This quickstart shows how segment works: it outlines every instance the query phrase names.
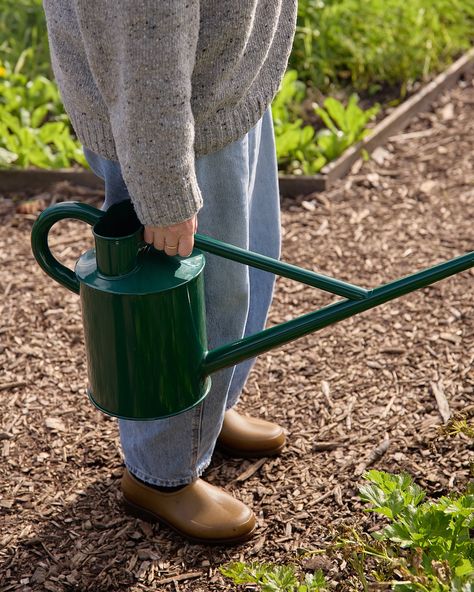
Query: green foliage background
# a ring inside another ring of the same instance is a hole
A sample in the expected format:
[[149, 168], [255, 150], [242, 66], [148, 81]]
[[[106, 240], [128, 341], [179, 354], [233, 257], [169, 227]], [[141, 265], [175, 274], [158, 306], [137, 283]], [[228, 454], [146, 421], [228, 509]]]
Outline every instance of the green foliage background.
[[350, 85], [357, 90], [377, 90], [382, 85], [396, 86], [404, 91], [408, 85], [431, 74], [439, 72], [451, 62], [453, 58], [469, 48], [474, 40], [474, 0], [299, 0], [297, 31], [290, 61], [291, 67], [297, 69], [301, 80], [310, 82], [323, 92], [329, 91], [333, 86]]
[[[294, 174], [313, 174], [366, 134], [368, 125], [378, 107], [364, 111], [358, 105], [354, 90], [366, 97], [388, 88], [402, 97], [415, 81], [424, 79], [440, 71], [457, 56], [471, 46], [474, 39], [474, 0], [331, 0], [299, 0], [297, 30], [288, 73], [273, 106], [275, 130], [280, 169]], [[87, 165], [56, 90], [50, 60], [45, 19], [41, 0], [0, 0], [0, 111], [2, 126], [0, 130], [0, 167], [67, 167], [75, 163]], [[319, 94], [342, 96], [342, 102], [329, 98], [305, 111], [301, 105], [314, 95], [315, 88]], [[319, 117], [321, 130], [312, 126]], [[41, 96], [45, 97], [44, 104], [38, 100]]]

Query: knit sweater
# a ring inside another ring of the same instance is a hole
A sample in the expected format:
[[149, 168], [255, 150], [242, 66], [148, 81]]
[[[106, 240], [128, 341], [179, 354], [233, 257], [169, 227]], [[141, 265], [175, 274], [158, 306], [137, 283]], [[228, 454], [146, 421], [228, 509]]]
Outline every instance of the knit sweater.
[[120, 163], [122, 174], [139, 219], [144, 225], [161, 226], [175, 224], [190, 218], [202, 207], [203, 199], [196, 179], [195, 158], [218, 150], [245, 135], [259, 120], [276, 94], [287, 64], [294, 33], [297, 0], [43, 0], [53, 69], [63, 102], [77, 136], [83, 145], [96, 153]]

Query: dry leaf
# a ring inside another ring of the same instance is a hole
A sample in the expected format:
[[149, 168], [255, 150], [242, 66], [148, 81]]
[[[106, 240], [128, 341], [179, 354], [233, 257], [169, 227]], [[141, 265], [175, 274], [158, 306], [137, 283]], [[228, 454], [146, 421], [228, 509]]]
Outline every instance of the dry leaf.
[[67, 428], [61, 420], [57, 418], [50, 417], [45, 419], [45, 424], [47, 428], [52, 430], [55, 431], [66, 431]]

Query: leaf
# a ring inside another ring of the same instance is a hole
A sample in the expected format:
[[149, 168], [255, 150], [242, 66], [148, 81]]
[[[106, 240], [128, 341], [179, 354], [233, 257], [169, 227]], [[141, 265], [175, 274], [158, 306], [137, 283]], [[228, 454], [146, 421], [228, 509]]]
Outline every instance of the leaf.
[[320, 116], [323, 121], [325, 125], [333, 134], [337, 134], [338, 130], [337, 128], [334, 124], [329, 115], [325, 110], [317, 106], [314, 110], [316, 114]]
[[324, 106], [328, 114], [337, 125], [341, 131], [347, 131], [346, 127], [345, 116], [345, 110], [343, 104], [335, 98], [329, 97], [324, 102]]
[[12, 163], [18, 159], [18, 155], [5, 149], [5, 148], [0, 147], [0, 165], [8, 165]]
[[455, 571], [455, 575], [459, 577], [469, 576], [473, 575], [474, 577], [474, 565], [470, 560], [465, 557], [461, 559], [461, 563], [456, 566]]
[[31, 127], [38, 128], [42, 124], [49, 110], [49, 105], [41, 105], [35, 108], [31, 116]]
[[50, 429], [54, 431], [66, 431], [66, 427], [62, 421], [61, 419], [50, 417], [45, 419], [45, 426]]
[[413, 541], [410, 533], [406, 526], [397, 522], [386, 527], [383, 531], [384, 538], [388, 538], [390, 540], [394, 542], [398, 542], [402, 547], [409, 547], [413, 545]]

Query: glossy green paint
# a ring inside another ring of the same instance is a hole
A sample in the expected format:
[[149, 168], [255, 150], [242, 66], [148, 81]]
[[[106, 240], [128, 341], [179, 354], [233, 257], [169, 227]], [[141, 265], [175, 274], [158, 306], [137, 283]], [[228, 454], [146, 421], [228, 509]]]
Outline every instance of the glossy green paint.
[[[157, 419], [186, 411], [201, 402], [210, 388], [210, 378], [202, 374], [201, 369], [207, 346], [203, 281], [204, 257], [196, 248], [190, 258], [168, 257], [143, 242], [143, 228], [136, 217], [130, 202], [113, 205], [106, 213], [82, 204], [62, 203], [45, 210], [35, 223], [32, 234], [32, 246], [35, 257], [46, 272], [64, 286], [80, 294], [84, 329], [89, 384], [88, 393], [93, 403], [107, 414], [128, 419]], [[48, 233], [53, 224], [63, 218], [75, 218], [93, 224], [95, 247], [81, 255], [73, 272], [60, 264], [52, 255], [47, 244]]]
[[210, 374], [221, 368], [232, 366], [244, 360], [255, 356], [308, 334], [394, 299], [468, 269], [474, 266], [474, 251], [467, 254], [389, 283], [369, 291], [366, 299], [357, 301], [345, 300], [334, 303], [316, 311], [267, 329], [257, 334], [236, 341], [213, 350], [208, 353], [204, 362], [204, 373]]
[[195, 246], [207, 252], [270, 272], [323, 290], [353, 300], [361, 300], [368, 296], [369, 292], [365, 289], [355, 285], [311, 271], [300, 268], [294, 265], [279, 261], [263, 255], [245, 250], [236, 246], [230, 245], [209, 237], [195, 234]]
[[[143, 228], [136, 217], [130, 201], [124, 201], [103, 212], [85, 204], [70, 202], [58, 204], [45, 210], [34, 224], [32, 234], [32, 250], [40, 266], [59, 283], [81, 296], [88, 369], [90, 399], [105, 413], [127, 419], [157, 419], [186, 411], [202, 401], [210, 389], [210, 374], [339, 321], [474, 266], [473, 252], [371, 290], [365, 289], [315, 272], [309, 271], [196, 234], [195, 245], [203, 250], [314, 286], [346, 298], [324, 308], [210, 351], [207, 347], [203, 277], [204, 256], [197, 248], [189, 258], [169, 257], [143, 242]], [[80, 257], [73, 272], [59, 263], [48, 249], [48, 234], [52, 225], [63, 218], [73, 218], [85, 221], [93, 226], [95, 246]]]
[[49, 232], [53, 225], [60, 220], [69, 218], [83, 221], [91, 225], [97, 224], [104, 213], [97, 209], [87, 204], [83, 204], [75, 202], [62, 202], [46, 209], [38, 217], [33, 226], [31, 237], [31, 244], [33, 253], [38, 263], [47, 274], [63, 286], [78, 294], [80, 290], [80, 284], [74, 272], [58, 262], [52, 254], [48, 245], [48, 240]]
[[[204, 305], [203, 277], [201, 273], [190, 281], [177, 282], [172, 288], [153, 291], [147, 289], [146, 275], [155, 276], [160, 273], [149, 258], [139, 257], [135, 272], [123, 278], [104, 279], [88, 264], [93, 255], [89, 252], [78, 261], [76, 272], [81, 283], [81, 296], [89, 382], [89, 396], [98, 407], [109, 414], [130, 419], [149, 419], [167, 417], [194, 407], [206, 396], [211, 381], [201, 374], [201, 368], [206, 346], [206, 329], [202, 312]], [[134, 275], [140, 275], [142, 280], [137, 292], [130, 291]], [[198, 254], [191, 258], [203, 267], [205, 258]], [[180, 273], [180, 261], [175, 261], [175, 272]]]

